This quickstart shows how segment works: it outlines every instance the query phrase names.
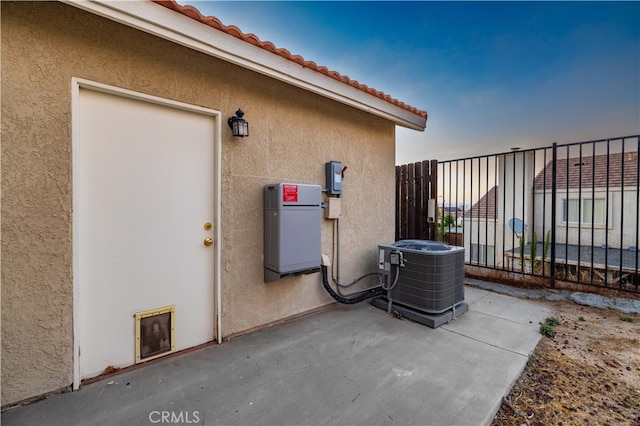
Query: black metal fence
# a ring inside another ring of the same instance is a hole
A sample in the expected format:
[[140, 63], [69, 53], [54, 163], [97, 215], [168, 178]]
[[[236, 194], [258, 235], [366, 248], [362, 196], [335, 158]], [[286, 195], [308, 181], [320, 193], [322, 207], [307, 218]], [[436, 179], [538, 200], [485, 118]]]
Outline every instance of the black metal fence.
[[636, 135], [610, 139], [567, 144], [534, 149], [514, 149], [506, 153], [438, 162], [437, 218], [438, 238], [456, 245], [465, 245], [467, 265], [540, 277], [550, 281], [559, 280], [640, 293], [640, 164], [638, 157], [640, 137]]

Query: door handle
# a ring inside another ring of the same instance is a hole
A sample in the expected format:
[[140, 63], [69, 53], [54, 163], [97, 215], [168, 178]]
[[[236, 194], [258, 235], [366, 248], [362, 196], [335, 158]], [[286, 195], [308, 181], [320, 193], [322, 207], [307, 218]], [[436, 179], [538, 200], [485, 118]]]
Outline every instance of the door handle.
[[207, 247], [212, 245], [213, 243], [213, 242], [212, 238], [208, 237], [204, 239], [204, 245], [207, 246]]

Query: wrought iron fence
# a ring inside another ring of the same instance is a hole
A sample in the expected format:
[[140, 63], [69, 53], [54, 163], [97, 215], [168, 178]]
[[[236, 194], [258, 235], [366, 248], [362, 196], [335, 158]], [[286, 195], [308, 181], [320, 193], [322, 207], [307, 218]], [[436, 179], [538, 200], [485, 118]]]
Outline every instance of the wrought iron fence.
[[639, 249], [640, 245], [640, 163], [638, 159], [640, 136], [634, 136], [559, 145], [534, 149], [514, 149], [510, 152], [439, 162], [437, 173], [437, 234], [439, 239], [466, 247], [466, 265], [539, 277], [552, 281], [559, 280], [640, 293]]

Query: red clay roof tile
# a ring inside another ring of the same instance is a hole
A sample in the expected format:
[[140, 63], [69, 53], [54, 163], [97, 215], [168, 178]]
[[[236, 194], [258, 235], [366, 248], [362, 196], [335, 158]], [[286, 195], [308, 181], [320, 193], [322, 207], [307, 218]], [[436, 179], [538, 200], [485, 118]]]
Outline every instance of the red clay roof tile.
[[476, 218], [489, 220], [493, 220], [497, 219], [498, 193], [498, 186], [494, 186], [481, 197], [465, 214], [465, 218]]
[[218, 19], [212, 16], [203, 16], [196, 7], [188, 5], [180, 5], [174, 0], [152, 0], [156, 3], [181, 14], [205, 24], [215, 29], [226, 33], [241, 40], [280, 56], [291, 61], [332, 78], [343, 83], [354, 87], [400, 108], [408, 111], [423, 118], [427, 119], [427, 112], [418, 109], [396, 99], [384, 93], [368, 87], [368, 86], [341, 74], [336, 71], [332, 71], [323, 66], [318, 66], [315, 62], [305, 60], [301, 55], [294, 55], [284, 48], [278, 48], [272, 43], [268, 41], [262, 41], [254, 34], [245, 34], [237, 27], [232, 25], [226, 26]]
[[[593, 188], [599, 188], [629, 186], [634, 190], [638, 184], [638, 151], [624, 153], [615, 153], [607, 155], [585, 156], [579, 158], [558, 159], [556, 163], [556, 183], [558, 189]], [[552, 185], [552, 161], [549, 161], [541, 172], [536, 175], [534, 184], [536, 190], [551, 189]]]

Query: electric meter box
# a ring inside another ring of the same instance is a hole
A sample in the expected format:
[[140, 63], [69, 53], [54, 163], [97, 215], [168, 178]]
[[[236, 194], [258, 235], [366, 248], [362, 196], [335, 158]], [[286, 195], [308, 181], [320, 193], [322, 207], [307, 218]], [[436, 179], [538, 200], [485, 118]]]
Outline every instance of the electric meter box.
[[277, 183], [266, 185], [264, 189], [264, 281], [268, 282], [277, 280], [286, 276], [311, 273], [320, 271], [321, 255], [322, 192], [321, 185], [293, 183]]

